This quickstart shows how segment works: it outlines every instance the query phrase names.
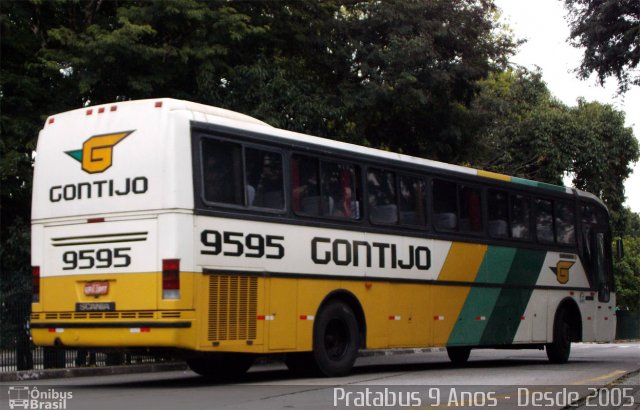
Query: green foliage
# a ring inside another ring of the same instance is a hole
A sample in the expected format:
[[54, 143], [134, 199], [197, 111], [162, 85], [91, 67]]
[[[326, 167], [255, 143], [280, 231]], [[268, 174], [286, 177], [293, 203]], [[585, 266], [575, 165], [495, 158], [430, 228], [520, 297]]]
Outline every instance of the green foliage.
[[484, 126], [477, 142], [477, 151], [473, 164], [481, 168], [507, 174], [556, 184], [561, 182], [562, 175], [571, 165], [570, 158], [565, 154], [564, 131], [569, 115], [568, 108], [553, 99], [541, 78], [541, 73], [520, 69], [515, 71], [510, 70], [490, 75], [489, 78], [480, 82], [480, 93], [474, 103], [474, 108], [481, 116]]
[[249, 33], [261, 32], [262, 28], [251, 25], [249, 16], [239, 13], [230, 3], [184, 0], [143, 2], [134, 1], [112, 2], [62, 2], [58, 7], [62, 15], [77, 16], [82, 10], [94, 6], [90, 18], [61, 20], [47, 30], [47, 42], [38, 54], [41, 63], [77, 86], [73, 92], [84, 102], [93, 104], [121, 100], [166, 96], [208, 102], [217, 102], [220, 79], [229, 75], [231, 54], [241, 47], [241, 40]]
[[638, 160], [639, 154], [638, 142], [634, 136], [631, 128], [624, 126], [625, 118], [624, 113], [616, 110], [609, 105], [596, 102], [587, 103], [583, 100], [578, 100], [578, 106], [572, 109], [572, 130], [569, 143], [573, 146], [572, 166], [569, 170], [574, 174], [573, 183], [576, 187], [590, 192], [602, 198], [609, 208], [614, 224], [614, 231], [620, 232], [623, 228], [618, 221], [623, 208], [624, 196], [624, 182], [632, 171], [630, 164]]
[[[261, 118], [274, 126], [337, 139], [558, 184], [567, 172], [574, 173], [576, 186], [600, 194], [613, 211], [618, 231], [622, 231], [630, 217], [620, 205], [625, 197], [622, 185], [629, 172], [629, 163], [638, 159], [638, 147], [621, 113], [606, 105], [579, 101], [578, 107], [568, 107], [552, 98], [539, 73], [506, 68], [516, 43], [509, 32], [497, 22], [496, 8], [491, 0], [289, 1], [231, 1], [163, 0], [153, 1], [7, 0], [0, 2], [2, 61], [0, 68], [0, 180], [2, 187], [0, 198], [2, 291], [10, 289], [28, 293], [28, 222], [30, 215], [31, 168], [37, 132], [48, 115], [87, 105], [142, 98], [173, 97], [228, 108]], [[14, 288], [14, 278], [19, 278], [25, 286]]]
[[[0, 324], [4, 325], [0, 333], [7, 333], [6, 338], [12, 339], [11, 329], [4, 328], [8, 321], [7, 313], [14, 310], [30, 295], [29, 226], [31, 203], [31, 177], [33, 152], [38, 131], [44, 122], [45, 116], [55, 105], [56, 91], [60, 86], [43, 71], [42, 67], [34, 63], [34, 56], [42, 46], [42, 33], [26, 22], [39, 20], [40, 16], [32, 13], [27, 3], [18, 2], [9, 4], [1, 3], [0, 31], [2, 62], [0, 66], [0, 214], [0, 309]], [[28, 315], [28, 309], [23, 312]]]
[[622, 309], [640, 311], [640, 237], [636, 236], [625, 236], [623, 239], [625, 251], [624, 257], [614, 263], [614, 275], [616, 290], [617, 305]]
[[503, 173], [556, 184], [562, 184], [563, 176], [569, 174], [573, 176], [573, 185], [601, 197], [608, 206], [613, 216], [614, 230], [618, 232], [623, 229], [622, 222], [618, 222], [624, 200], [624, 182], [632, 170], [629, 164], [638, 160], [639, 154], [638, 142], [634, 137], [632, 129], [624, 126], [625, 114], [608, 105], [579, 99], [577, 106], [570, 107], [554, 99], [550, 94], [539, 73], [522, 69], [514, 71], [509, 70], [491, 75], [480, 83], [480, 92], [474, 103], [474, 109], [485, 125], [479, 135], [472, 164], [478, 167]]
[[619, 81], [619, 91], [623, 92], [627, 90], [630, 85], [640, 85], [640, 76], [637, 69], [640, 57], [640, 4], [637, 0], [564, 0], [565, 6], [569, 12], [568, 18], [571, 30], [570, 36], [574, 46], [585, 50], [578, 72], [581, 78], [587, 79], [593, 72], [597, 73], [600, 83], [604, 83], [606, 78], [613, 76]]
[[[618, 229], [614, 231], [614, 236], [621, 237], [625, 236], [640, 237], [640, 214], [632, 212], [630, 208], [626, 207], [618, 213], [617, 218], [618, 218], [617, 223]], [[616, 226], [614, 224], [614, 229]]]

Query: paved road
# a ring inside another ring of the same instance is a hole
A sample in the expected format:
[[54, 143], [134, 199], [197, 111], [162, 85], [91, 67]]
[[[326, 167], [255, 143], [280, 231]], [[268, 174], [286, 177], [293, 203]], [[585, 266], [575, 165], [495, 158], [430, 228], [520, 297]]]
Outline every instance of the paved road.
[[[243, 382], [226, 385], [213, 385], [189, 371], [21, 382], [19, 384], [46, 396], [39, 401], [59, 404], [70, 410], [123, 410], [260, 409], [312, 409], [373, 407], [377, 406], [423, 408], [561, 408], [582, 396], [582, 408], [601, 408], [613, 404], [628, 404], [635, 394], [633, 406], [624, 408], [640, 409], [638, 390], [640, 383], [640, 343], [574, 344], [570, 363], [563, 365], [548, 364], [544, 351], [527, 350], [517, 351], [483, 350], [473, 351], [469, 365], [463, 368], [451, 365], [443, 352], [364, 357], [359, 359], [352, 375], [339, 379], [292, 378], [283, 365], [277, 364], [254, 366]], [[0, 408], [7, 408], [7, 390], [18, 383], [2, 383]], [[609, 385], [605, 390], [596, 390]]]

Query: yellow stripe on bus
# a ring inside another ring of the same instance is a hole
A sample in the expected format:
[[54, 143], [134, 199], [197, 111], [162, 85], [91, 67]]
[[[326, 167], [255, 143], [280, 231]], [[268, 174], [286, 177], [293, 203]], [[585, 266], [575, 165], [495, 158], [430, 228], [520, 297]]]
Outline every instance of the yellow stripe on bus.
[[500, 180], [504, 181], [509, 182], [512, 180], [510, 176], [498, 173], [496, 173], [488, 171], [478, 170], [478, 174], [477, 175], [482, 177]]

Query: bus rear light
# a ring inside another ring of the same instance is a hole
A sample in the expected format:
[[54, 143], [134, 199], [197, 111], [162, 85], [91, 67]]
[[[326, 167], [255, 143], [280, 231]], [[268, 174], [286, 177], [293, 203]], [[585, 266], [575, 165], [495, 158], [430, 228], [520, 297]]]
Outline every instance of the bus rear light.
[[163, 104], [163, 102], [162, 101], [158, 101], [156, 102], [155, 103], [155, 108], [162, 108]]
[[87, 218], [87, 223], [100, 223], [105, 222], [105, 218], [89, 218], [88, 220]]
[[93, 109], [89, 109], [86, 111], [86, 115], [89, 116], [93, 114]]
[[49, 117], [48, 124], [53, 124], [55, 122], [55, 118], [54, 117], [51, 117], [50, 119]]
[[180, 299], [180, 259], [164, 259], [162, 262], [162, 299]]
[[40, 299], [40, 267], [38, 266], [32, 266], [32, 302], [35, 303], [39, 303]]
[[117, 111], [117, 106], [115, 105], [110, 107], [110, 111], [113, 112]]

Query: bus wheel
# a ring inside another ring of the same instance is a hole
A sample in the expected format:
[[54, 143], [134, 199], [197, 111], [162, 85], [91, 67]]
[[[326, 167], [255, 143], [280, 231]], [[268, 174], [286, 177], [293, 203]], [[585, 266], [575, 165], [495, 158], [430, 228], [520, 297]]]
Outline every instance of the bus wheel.
[[358, 324], [352, 309], [342, 301], [332, 301], [322, 308], [318, 314], [314, 325], [313, 348], [313, 355], [317, 369], [321, 375], [330, 377], [345, 376], [350, 372], [357, 357], [359, 342]]
[[448, 356], [451, 362], [456, 365], [462, 365], [467, 362], [470, 355], [471, 347], [461, 347], [455, 346], [457, 347], [448, 347], [446, 348]]
[[209, 379], [216, 381], [230, 381], [238, 379], [246, 373], [252, 365], [254, 360], [254, 356], [249, 354], [229, 353], [216, 354], [194, 357], [186, 360], [189, 367], [196, 373]]
[[571, 345], [571, 326], [568, 319], [567, 310], [562, 308], [556, 315], [553, 330], [553, 342], [546, 345], [546, 352], [550, 362], [560, 364], [568, 362], [568, 359], [570, 355]]

